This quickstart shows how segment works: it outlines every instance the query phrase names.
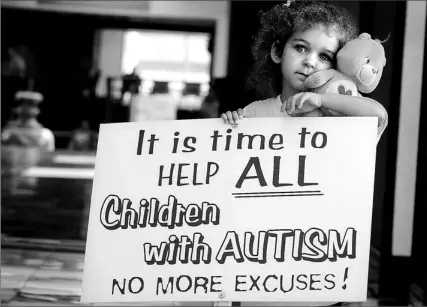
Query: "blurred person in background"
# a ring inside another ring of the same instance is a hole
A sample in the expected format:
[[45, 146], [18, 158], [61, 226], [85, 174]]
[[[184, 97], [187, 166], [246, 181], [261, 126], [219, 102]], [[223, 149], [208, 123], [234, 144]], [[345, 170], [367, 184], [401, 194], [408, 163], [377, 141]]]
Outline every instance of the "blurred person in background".
[[3, 63], [2, 68], [2, 75], [6, 76], [25, 77], [27, 74], [27, 62], [24, 55], [22, 53], [23, 47], [17, 46], [19, 47], [12, 47], [7, 50], [7, 56], [8, 54], [7, 60]]
[[79, 151], [88, 151], [92, 149], [93, 147], [93, 140], [94, 136], [89, 126], [89, 122], [87, 120], [83, 120], [79, 128], [75, 129], [72, 136], [68, 147], [70, 150]]
[[209, 91], [202, 103], [201, 108], [199, 112], [201, 118], [215, 118], [219, 117], [219, 110], [220, 104], [215, 91], [214, 83], [213, 82], [209, 88]]
[[122, 78], [123, 84], [121, 91], [121, 98], [123, 105], [129, 105], [131, 101], [131, 99], [138, 95], [139, 93], [139, 88], [142, 82], [142, 81], [138, 74], [137, 67], [135, 67], [132, 72], [132, 73], [124, 75]]
[[[34, 85], [35, 73], [35, 66], [33, 54], [29, 47], [22, 45], [16, 45], [7, 48], [7, 52], [2, 54], [1, 77], [2, 87], [1, 98], [2, 110], [12, 110], [17, 108], [15, 96], [18, 91], [32, 90]], [[4, 126], [6, 122], [10, 121], [8, 112], [2, 112], [1, 119], [2, 126]]]

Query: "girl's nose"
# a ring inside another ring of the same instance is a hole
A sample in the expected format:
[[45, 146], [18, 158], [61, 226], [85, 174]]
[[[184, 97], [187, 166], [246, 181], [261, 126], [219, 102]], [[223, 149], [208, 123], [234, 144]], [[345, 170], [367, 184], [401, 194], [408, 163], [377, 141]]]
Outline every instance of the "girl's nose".
[[309, 56], [304, 60], [303, 64], [305, 64], [303, 65], [309, 68], [315, 68], [316, 64], [315, 60], [313, 56]]

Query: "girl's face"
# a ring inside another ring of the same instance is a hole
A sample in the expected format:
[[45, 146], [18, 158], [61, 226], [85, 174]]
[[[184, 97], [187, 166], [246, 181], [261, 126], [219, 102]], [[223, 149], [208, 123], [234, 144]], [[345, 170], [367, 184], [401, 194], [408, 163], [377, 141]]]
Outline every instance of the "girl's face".
[[282, 95], [290, 96], [307, 90], [304, 85], [305, 78], [315, 72], [332, 68], [335, 56], [338, 50], [339, 44], [338, 38], [335, 31], [322, 25], [318, 25], [305, 31], [296, 30], [290, 37], [285, 45], [281, 58], [278, 57], [273, 45], [271, 54], [273, 61], [281, 64], [282, 80]]

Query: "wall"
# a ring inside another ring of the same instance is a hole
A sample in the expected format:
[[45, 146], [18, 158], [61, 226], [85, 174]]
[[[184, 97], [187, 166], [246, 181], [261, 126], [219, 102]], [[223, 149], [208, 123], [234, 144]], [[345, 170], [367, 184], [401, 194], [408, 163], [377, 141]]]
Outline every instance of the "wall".
[[[408, 305], [409, 299], [409, 286], [413, 278], [414, 270], [418, 272], [421, 268], [415, 266], [411, 254], [411, 242], [414, 207], [414, 196], [416, 169], [416, 160], [422, 84], [422, 73], [426, 7], [424, 2], [406, 1], [386, 1], [370, 2], [362, 2], [361, 11], [366, 15], [365, 30], [370, 31], [382, 40], [390, 34], [390, 39], [383, 44], [386, 50], [387, 62], [380, 85], [370, 96], [382, 103], [388, 111], [389, 117], [389, 124], [377, 148], [377, 166], [375, 200], [373, 222], [373, 233], [380, 233], [381, 237], [373, 236], [372, 243], [379, 248], [380, 252], [379, 305]], [[381, 212], [381, 216], [377, 216], [377, 212]]]
[[427, 9], [425, 1], [412, 1], [407, 3], [407, 8], [403, 65], [401, 101], [400, 109], [398, 143], [396, 175], [396, 185], [394, 203], [394, 212], [392, 246], [392, 254], [395, 256], [411, 256], [414, 212], [417, 162], [421, 100], [422, 89], [425, 30]]
[[126, 1], [71, 1], [49, 0], [2, 0], [1, 7], [19, 7], [28, 9], [79, 13], [108, 15], [172, 19], [211, 20], [216, 22], [215, 34], [216, 33], [213, 65], [213, 73], [214, 77], [219, 78], [225, 77], [227, 72], [228, 50], [229, 20], [229, 1]]
[[[427, 104], [421, 102], [421, 108], [419, 134], [418, 155], [417, 175], [416, 184], [416, 196], [414, 212], [414, 218], [411, 260], [415, 269], [413, 283], [416, 283], [412, 287], [416, 289], [421, 287], [424, 297], [424, 301], [420, 305], [427, 306], [427, 250], [426, 246], [427, 230], [427, 225], [424, 220], [427, 216], [427, 193], [425, 193], [425, 188], [427, 185]], [[427, 101], [427, 48], [424, 48], [422, 91], [421, 101]], [[427, 23], [426, 21], [424, 33], [427, 34]], [[427, 44], [427, 35], [425, 35], [424, 46]], [[421, 302], [422, 297], [418, 298]], [[412, 301], [413, 305], [417, 302]]]
[[378, 143], [377, 150], [374, 203], [373, 209], [372, 226], [371, 246], [382, 253], [387, 247], [388, 234], [392, 233], [392, 227], [390, 220], [392, 214], [393, 201], [397, 143], [401, 80], [401, 72], [403, 53], [405, 18], [405, 2], [401, 1], [380, 1], [374, 2], [360, 1], [360, 12], [365, 12], [360, 17], [360, 31], [370, 33], [374, 37], [384, 41], [389, 35], [390, 38], [383, 44], [387, 59], [387, 63], [384, 69], [381, 81], [376, 89], [368, 96], [382, 104], [388, 112], [389, 120], [388, 126]]

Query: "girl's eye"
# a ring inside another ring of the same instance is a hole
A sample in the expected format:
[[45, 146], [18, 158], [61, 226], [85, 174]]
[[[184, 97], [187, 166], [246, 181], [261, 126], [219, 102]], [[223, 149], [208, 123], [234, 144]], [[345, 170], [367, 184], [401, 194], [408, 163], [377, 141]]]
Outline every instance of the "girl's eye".
[[366, 58], [365, 60], [365, 64], [369, 64], [371, 61], [371, 59], [370, 58]]
[[298, 52], [305, 52], [307, 49], [305, 46], [301, 45], [296, 45], [295, 48]]
[[332, 61], [331, 57], [325, 54], [321, 54], [320, 57], [321, 60], [324, 61]]

